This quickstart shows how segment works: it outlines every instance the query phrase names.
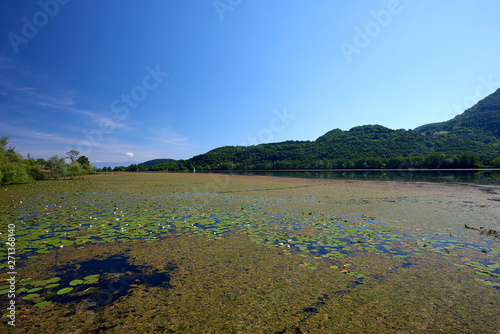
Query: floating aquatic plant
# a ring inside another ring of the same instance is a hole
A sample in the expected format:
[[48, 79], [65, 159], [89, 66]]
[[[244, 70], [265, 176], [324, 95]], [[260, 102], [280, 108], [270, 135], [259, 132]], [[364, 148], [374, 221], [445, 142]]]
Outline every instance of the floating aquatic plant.
[[40, 295], [35, 293], [30, 293], [32, 294], [29, 294], [25, 296], [22, 297], [23, 300], [29, 300], [40, 297]]
[[84, 281], [79, 279], [74, 279], [76, 280], [72, 280], [69, 284], [72, 286], [74, 286], [79, 285], [84, 283]]
[[57, 295], [60, 295], [65, 294], [70, 292], [75, 288], [71, 287], [65, 287], [67, 288], [60, 289], [57, 293]]
[[35, 307], [42, 308], [44, 308], [49, 305], [52, 304], [52, 301], [42, 301], [40, 302], [35, 304]]

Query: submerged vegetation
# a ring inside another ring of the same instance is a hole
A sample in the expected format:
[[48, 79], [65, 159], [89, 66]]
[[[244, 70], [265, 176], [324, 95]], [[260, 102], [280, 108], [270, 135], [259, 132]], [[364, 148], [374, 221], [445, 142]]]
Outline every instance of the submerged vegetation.
[[[448, 196], [434, 192], [419, 194], [415, 189], [390, 189], [372, 184], [338, 181], [300, 180], [197, 174], [125, 174], [99, 175], [76, 181], [45, 182], [5, 187], [0, 194], [2, 231], [10, 224], [16, 224], [18, 267], [16, 331], [25, 332], [71, 332], [127, 331], [148, 332], [354, 332], [447, 331], [451, 329], [474, 333], [491, 332], [497, 328], [500, 286], [500, 247], [498, 235], [479, 233], [460, 224], [466, 212], [477, 211], [475, 218], [487, 218], [487, 205], [470, 204], [469, 197], [457, 202], [442, 201]], [[5, 281], [0, 283], [0, 299], [3, 306], [10, 286]], [[2, 254], [1, 266], [5, 269], [6, 257]]]

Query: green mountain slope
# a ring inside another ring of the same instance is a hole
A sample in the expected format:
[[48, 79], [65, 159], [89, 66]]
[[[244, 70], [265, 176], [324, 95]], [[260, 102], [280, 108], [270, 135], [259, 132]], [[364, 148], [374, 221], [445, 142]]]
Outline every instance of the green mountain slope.
[[478, 103], [461, 114], [448, 121], [444, 122], [425, 125], [415, 129], [416, 131], [429, 132], [451, 131], [455, 133], [473, 134], [480, 133], [486, 135], [490, 135], [500, 138], [500, 88], [497, 91], [480, 101]]
[[[246, 147], [221, 147], [188, 160], [194, 167], [206, 169], [251, 169], [308, 168], [343, 168], [347, 167], [374, 168], [380, 168], [385, 160], [395, 157], [425, 157], [434, 153], [440, 153], [446, 155], [460, 155], [466, 152], [472, 152], [482, 160], [500, 155], [500, 140], [496, 138], [487, 143], [472, 136], [461, 134], [429, 134], [423, 135], [419, 132], [411, 130], [391, 130], [378, 125], [368, 125], [354, 128], [348, 131], [333, 130], [313, 141], [291, 141]], [[482, 137], [481, 140], [490, 140]]]
[[357, 126], [347, 131], [336, 129], [330, 131], [313, 141], [290, 141], [245, 147], [239, 146], [227, 146], [218, 148], [184, 161], [177, 161], [176, 168], [192, 169], [192, 168], [209, 170], [224, 169], [271, 169], [294, 168], [344, 168], [348, 167], [361, 168], [396, 168], [403, 166], [426, 166], [436, 168], [473, 166], [477, 159], [487, 160], [500, 155], [500, 89], [453, 119], [445, 122], [424, 125], [413, 130], [393, 130], [380, 125], [371, 125]]
[[168, 163], [174, 163], [177, 161], [173, 159], [154, 159], [138, 164], [141, 166], [148, 168], [158, 165], [160, 165]]

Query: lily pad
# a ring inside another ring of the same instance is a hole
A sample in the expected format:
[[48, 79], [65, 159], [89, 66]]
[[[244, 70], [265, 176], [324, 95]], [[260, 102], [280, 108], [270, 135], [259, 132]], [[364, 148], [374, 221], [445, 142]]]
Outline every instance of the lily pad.
[[395, 258], [405, 258], [408, 256], [404, 255], [394, 255]]
[[40, 302], [34, 305], [36, 306], [34, 307], [43, 308], [51, 304], [53, 302], [51, 301], [44, 301]]
[[500, 287], [500, 282], [484, 281], [482, 282], [486, 285]]
[[47, 299], [44, 297], [38, 297], [38, 298], [31, 300], [36, 304], [44, 301]]
[[24, 300], [28, 300], [40, 297], [40, 295], [35, 293], [31, 293], [33, 294], [29, 294], [21, 298]]
[[353, 272], [347, 272], [347, 274], [358, 278], [364, 278], [365, 276], [364, 274]]
[[70, 292], [75, 288], [71, 287], [68, 287], [61, 289], [56, 293], [59, 295], [65, 294]]
[[28, 290], [27, 293], [31, 293], [39, 291], [43, 289], [44, 288], [38, 287], [37, 288], [33, 288]]
[[61, 279], [60, 277], [56, 277], [52, 278], [46, 281], [48, 284], [53, 283], [59, 282]]
[[48, 289], [56, 287], [60, 285], [59, 283], [52, 283], [54, 284], [49, 284], [44, 287], [47, 289]]
[[77, 279], [75, 280], [74, 280], [69, 283], [71, 286], [75, 286], [81, 284], [85, 283], [84, 282], [83, 280]]
[[84, 282], [84, 284], [94, 284], [98, 282], [99, 280], [99, 278], [95, 277], [97, 278], [86, 279]]
[[43, 280], [39, 281], [37, 281], [30, 283], [31, 285], [36, 286], [43, 286], [47, 284], [47, 281]]

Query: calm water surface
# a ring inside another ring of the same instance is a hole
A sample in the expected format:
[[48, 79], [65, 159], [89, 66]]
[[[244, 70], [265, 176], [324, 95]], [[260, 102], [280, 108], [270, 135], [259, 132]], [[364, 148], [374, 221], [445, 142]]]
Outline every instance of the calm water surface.
[[431, 171], [427, 170], [409, 170], [387, 171], [374, 171], [369, 171], [234, 171], [225, 173], [237, 175], [259, 175], [283, 177], [311, 178], [322, 179], [368, 180], [385, 181], [417, 182], [455, 183], [468, 183], [490, 185], [500, 185], [500, 170], [435, 170]]

